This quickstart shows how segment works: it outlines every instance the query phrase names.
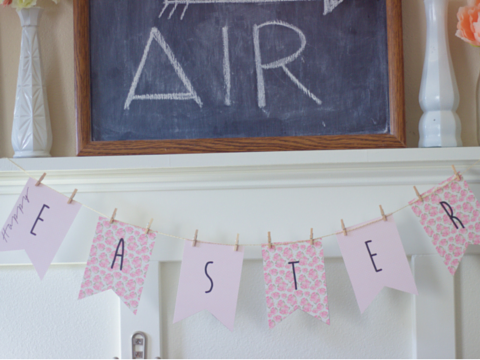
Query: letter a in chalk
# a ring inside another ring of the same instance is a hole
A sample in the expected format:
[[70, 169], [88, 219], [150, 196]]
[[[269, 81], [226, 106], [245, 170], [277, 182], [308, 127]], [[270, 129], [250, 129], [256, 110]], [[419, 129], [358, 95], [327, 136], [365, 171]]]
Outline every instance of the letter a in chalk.
[[[139, 66], [132, 82], [124, 107], [125, 110], [129, 109], [130, 105], [133, 100], [194, 100], [202, 108], [202, 102], [182, 68], [180, 64], [177, 60], [171, 49], [158, 29], [153, 27], [150, 33], [150, 37], [144, 50], [144, 53]], [[177, 75], [189, 92], [181, 93], [152, 94], [136, 95], [135, 93], [139, 80], [144, 68], [150, 49], [151, 43], [155, 39], [167, 56]]]

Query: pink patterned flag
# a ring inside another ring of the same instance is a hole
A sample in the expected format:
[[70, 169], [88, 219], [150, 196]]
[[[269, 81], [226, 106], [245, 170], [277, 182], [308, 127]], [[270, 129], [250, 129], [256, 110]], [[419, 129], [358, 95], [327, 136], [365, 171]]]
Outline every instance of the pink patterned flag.
[[80, 203], [73, 201], [68, 205], [68, 199], [63, 195], [42, 184], [36, 186], [37, 180], [30, 178], [21, 193], [1, 232], [0, 251], [25, 250], [41, 279], [44, 277], [54, 257], [78, 213], [81, 207]]
[[377, 295], [385, 286], [414, 294], [418, 294], [417, 290], [393, 216], [389, 216], [386, 221], [380, 221], [367, 225], [369, 222], [352, 227], [357, 229], [351, 231], [347, 230], [347, 235], [337, 234], [337, 238], [340, 248], [361, 312], [363, 313]]
[[411, 201], [413, 213], [421, 220], [419, 221], [430, 238], [438, 253], [443, 259], [450, 273], [454, 275], [465, 252], [469, 244], [480, 244], [480, 204], [469, 187], [466, 181], [461, 178], [459, 182], [454, 175], [440, 184], [440, 186], [449, 183], [436, 191], [434, 187], [423, 195], [424, 201], [417, 199]]
[[243, 262], [244, 250], [240, 245], [238, 251], [234, 251], [232, 246], [203, 243], [197, 243], [194, 248], [190, 242], [185, 242], [174, 316], [174, 323], [186, 318], [203, 310], [207, 310], [212, 314], [229, 329], [233, 331], [236, 308]]
[[155, 243], [156, 233], [151, 231], [146, 235], [144, 229], [115, 220], [111, 225], [108, 218], [99, 217], [96, 229], [79, 295], [79, 299], [111, 289], [118, 295], [134, 314], [136, 314], [148, 269], [150, 259]]
[[273, 328], [290, 314], [299, 309], [321, 320], [327, 324], [330, 324], [322, 242], [316, 239], [314, 247], [307, 243], [274, 244], [270, 250], [267, 244], [262, 245], [262, 251], [266, 292], [266, 298], [269, 328]]

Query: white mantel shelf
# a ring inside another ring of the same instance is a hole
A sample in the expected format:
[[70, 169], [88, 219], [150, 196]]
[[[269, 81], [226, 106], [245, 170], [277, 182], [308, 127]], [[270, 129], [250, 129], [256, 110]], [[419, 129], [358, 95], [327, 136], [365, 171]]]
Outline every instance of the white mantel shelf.
[[[416, 185], [435, 183], [450, 172], [452, 163], [460, 171], [480, 159], [480, 147], [458, 148], [347, 150], [291, 152], [169, 155], [90, 157], [40, 158], [13, 159], [33, 176], [38, 178], [44, 171], [48, 174], [45, 182], [60, 191], [68, 192], [72, 185], [80, 186], [79, 191], [118, 191], [111, 184], [122, 184], [125, 190], [133, 191], [158, 190], [219, 189], [324, 186], [398, 185], [410, 183]], [[26, 176], [6, 159], [0, 159], [0, 194], [10, 194], [19, 193]], [[480, 167], [471, 170], [465, 177], [471, 182], [480, 182]]]

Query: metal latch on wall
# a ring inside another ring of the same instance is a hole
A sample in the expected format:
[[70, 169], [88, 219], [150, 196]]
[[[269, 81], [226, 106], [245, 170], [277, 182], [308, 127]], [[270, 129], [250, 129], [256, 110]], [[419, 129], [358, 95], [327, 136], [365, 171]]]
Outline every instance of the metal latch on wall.
[[147, 359], [147, 337], [145, 333], [139, 331], [133, 334], [131, 339], [132, 351], [132, 359]]

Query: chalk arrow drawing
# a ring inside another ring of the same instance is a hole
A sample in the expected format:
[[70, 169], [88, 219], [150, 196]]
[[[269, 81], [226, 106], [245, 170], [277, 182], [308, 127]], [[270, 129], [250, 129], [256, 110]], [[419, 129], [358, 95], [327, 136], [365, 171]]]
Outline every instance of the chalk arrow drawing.
[[[173, 5], [173, 7], [169, 14], [168, 19], [170, 19], [177, 8], [178, 5], [185, 5], [182, 13], [180, 19], [182, 20], [184, 16], [186, 11], [190, 4], [200, 4], [223, 3], [265, 3], [284, 2], [291, 1], [289, 2], [300, 1], [318, 1], [316, 0], [164, 0], [164, 6], [159, 15], [160, 19], [164, 13], [167, 9], [169, 5]], [[338, 6], [344, 1], [342, 0], [324, 0], [324, 11], [323, 15], [330, 13]]]

